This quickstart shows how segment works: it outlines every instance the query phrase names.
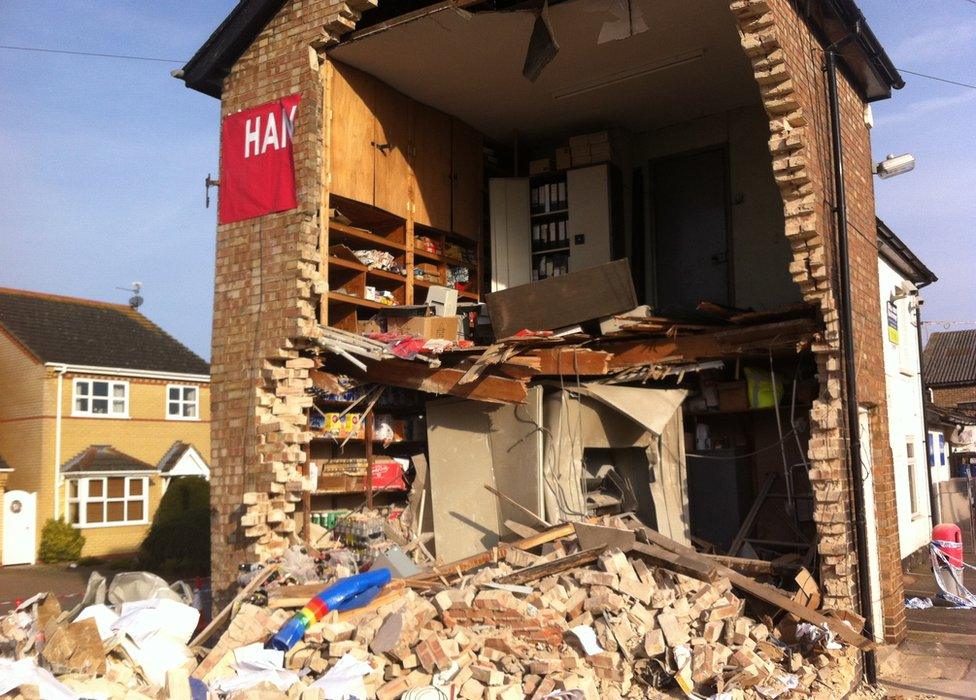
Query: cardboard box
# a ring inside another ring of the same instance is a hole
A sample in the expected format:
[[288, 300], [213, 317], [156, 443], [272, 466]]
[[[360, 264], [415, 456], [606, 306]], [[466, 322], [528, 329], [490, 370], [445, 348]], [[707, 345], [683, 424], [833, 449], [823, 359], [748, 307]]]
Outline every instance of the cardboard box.
[[743, 380], [738, 381], [722, 382], [717, 384], [719, 405], [718, 406], [720, 412], [725, 412], [744, 411], [749, 409], [747, 381]]
[[550, 172], [552, 168], [551, 158], [544, 158], [530, 161], [529, 166], [529, 175], [535, 175]]
[[571, 149], [568, 147], [557, 148], [555, 152], [555, 161], [557, 170], [564, 170], [570, 168], [572, 165], [572, 160]]
[[461, 320], [459, 316], [447, 316], [443, 317], [429, 316], [416, 316], [406, 319], [401, 319], [394, 317], [389, 317], [388, 324], [391, 328], [395, 323], [397, 332], [416, 336], [428, 339], [436, 339], [457, 340], [461, 331]]

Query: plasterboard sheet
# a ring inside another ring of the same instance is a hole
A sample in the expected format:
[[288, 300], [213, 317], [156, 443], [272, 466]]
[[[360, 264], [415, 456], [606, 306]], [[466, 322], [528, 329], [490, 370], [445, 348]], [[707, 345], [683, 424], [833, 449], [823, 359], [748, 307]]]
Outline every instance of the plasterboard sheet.
[[491, 444], [489, 438], [491, 406], [482, 402], [450, 399], [428, 402], [427, 407], [430, 492], [436, 554], [444, 561], [451, 561], [472, 555], [498, 543], [501, 524], [495, 499], [484, 487], [485, 483], [494, 484]]

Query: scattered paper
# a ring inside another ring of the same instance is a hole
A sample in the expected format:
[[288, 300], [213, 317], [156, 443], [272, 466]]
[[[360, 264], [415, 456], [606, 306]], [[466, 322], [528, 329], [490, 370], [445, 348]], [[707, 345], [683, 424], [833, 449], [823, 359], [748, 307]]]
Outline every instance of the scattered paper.
[[126, 637], [122, 638], [121, 645], [129, 655], [141, 668], [150, 681], [161, 687], [165, 685], [167, 672], [195, 659], [184, 643], [174, 639], [165, 634], [158, 634], [147, 637], [142, 643], [137, 643]]
[[199, 621], [199, 611], [192, 607], [183, 603], [164, 598], [125, 603], [121, 607], [121, 616], [112, 626], [112, 630], [124, 632], [137, 642], [141, 643], [151, 636], [163, 633], [185, 644], [189, 641]]
[[33, 658], [26, 658], [16, 661], [5, 658], [0, 658], [0, 695], [4, 695], [16, 689], [22, 685], [37, 686], [40, 697], [44, 700], [76, 700], [79, 696], [57, 680], [50, 672], [37, 666]]
[[236, 676], [232, 676], [213, 681], [210, 689], [220, 693], [231, 693], [250, 688], [260, 683], [268, 682], [284, 693], [300, 680], [297, 673], [283, 668], [284, 652], [266, 649], [259, 642], [239, 648], [234, 651]]
[[763, 696], [772, 700], [789, 691], [796, 689], [799, 685], [799, 678], [795, 675], [782, 672], [777, 672], [760, 685], [756, 686], [756, 690]]
[[115, 633], [113, 626], [119, 621], [120, 617], [117, 613], [107, 606], [103, 604], [89, 605], [81, 611], [75, 619], [75, 621], [82, 621], [90, 618], [94, 619], [101, 639], [103, 642], [113, 637]]
[[313, 688], [319, 688], [323, 690], [325, 700], [344, 700], [348, 698], [365, 698], [367, 694], [363, 678], [374, 670], [367, 662], [357, 660], [353, 655], [345, 653], [332, 669], [309, 686]]
[[905, 600], [905, 607], [909, 609], [915, 609], [919, 610], [926, 609], [933, 607], [933, 604], [930, 598], [911, 597]]
[[587, 656], [602, 653], [605, 651], [597, 641], [595, 632], [592, 627], [585, 625], [581, 625], [568, 630], [577, 637], [583, 649]]
[[612, 18], [605, 21], [601, 27], [597, 41], [597, 45], [628, 38], [647, 31], [648, 27], [638, 4], [635, 0], [609, 0], [602, 10]]

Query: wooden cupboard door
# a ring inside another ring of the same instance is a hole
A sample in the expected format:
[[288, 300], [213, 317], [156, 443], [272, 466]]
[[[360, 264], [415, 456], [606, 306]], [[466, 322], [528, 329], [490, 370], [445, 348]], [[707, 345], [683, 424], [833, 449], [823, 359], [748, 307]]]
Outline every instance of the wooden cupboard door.
[[479, 240], [481, 235], [482, 221], [484, 169], [482, 141], [482, 134], [460, 121], [454, 118], [452, 129], [452, 158], [454, 174], [453, 202], [452, 211], [454, 232], [474, 240]]
[[379, 208], [404, 218], [408, 218], [411, 196], [411, 173], [408, 155], [411, 136], [411, 99], [390, 87], [377, 81], [374, 93], [373, 111], [375, 116], [374, 134], [375, 154], [374, 204]]
[[332, 62], [333, 73], [331, 83], [331, 126], [330, 151], [332, 179], [330, 189], [332, 193], [369, 204], [374, 201], [374, 118], [372, 107], [376, 81], [367, 74], [337, 62]]
[[413, 186], [414, 216], [415, 222], [444, 230], [451, 230], [452, 160], [451, 119], [449, 115], [420, 103], [414, 103], [413, 142], [411, 151], [414, 180]]

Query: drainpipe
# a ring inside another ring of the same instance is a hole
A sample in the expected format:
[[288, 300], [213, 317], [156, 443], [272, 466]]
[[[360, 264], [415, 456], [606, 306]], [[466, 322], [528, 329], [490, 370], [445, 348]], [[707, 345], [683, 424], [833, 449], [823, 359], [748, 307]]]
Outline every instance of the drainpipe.
[[[925, 389], [923, 367], [923, 358], [921, 304], [916, 294], [915, 305], [916, 339], [917, 343], [919, 368], [918, 375], [922, 413], [922, 419], [925, 455], [930, 508], [930, 519], [932, 529], [940, 519], [941, 521], [937, 492], [937, 486], [933, 476], [935, 465], [935, 458], [930, 443], [927, 425], [925, 419]], [[932, 283], [927, 280], [916, 285], [916, 290], [920, 290]]]
[[[837, 52], [840, 47], [854, 38], [856, 34], [850, 33], [825, 49], [826, 73], [830, 111], [831, 140], [838, 237], [838, 260], [840, 268], [840, 290], [842, 301], [840, 312], [843, 357], [847, 386], [845, 397], [848, 431], [848, 462], [852, 487], [855, 529], [859, 598], [861, 614], [865, 620], [864, 630], [868, 638], [874, 639], [873, 622], [865, 516], [864, 480], [861, 476], [861, 445], [859, 433], [859, 407], [857, 393], [850, 264], [848, 240], [848, 224], [837, 78]], [[867, 681], [871, 684], [877, 683], [877, 662], [874, 650], [863, 651], [864, 668]]]
[[60, 471], [61, 457], [62, 413], [63, 380], [67, 367], [63, 364], [55, 369], [57, 376], [56, 407], [55, 441], [54, 456], [54, 519], [56, 520], [60, 517], [61, 505], [60, 493], [61, 477]]

